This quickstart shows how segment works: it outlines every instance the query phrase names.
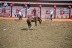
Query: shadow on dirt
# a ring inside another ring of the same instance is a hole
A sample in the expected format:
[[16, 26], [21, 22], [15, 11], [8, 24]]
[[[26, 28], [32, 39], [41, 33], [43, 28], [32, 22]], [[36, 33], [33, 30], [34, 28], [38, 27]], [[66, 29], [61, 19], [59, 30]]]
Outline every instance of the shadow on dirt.
[[22, 29], [20, 30], [35, 30], [37, 29], [33, 29], [24, 28]]

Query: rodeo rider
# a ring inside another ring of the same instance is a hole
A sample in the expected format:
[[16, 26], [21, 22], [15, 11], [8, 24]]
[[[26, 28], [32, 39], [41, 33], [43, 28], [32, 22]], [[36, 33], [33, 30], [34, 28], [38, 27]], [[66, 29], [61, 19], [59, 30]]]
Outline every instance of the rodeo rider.
[[35, 7], [33, 11], [34, 15], [34, 21], [36, 18], [36, 11]]

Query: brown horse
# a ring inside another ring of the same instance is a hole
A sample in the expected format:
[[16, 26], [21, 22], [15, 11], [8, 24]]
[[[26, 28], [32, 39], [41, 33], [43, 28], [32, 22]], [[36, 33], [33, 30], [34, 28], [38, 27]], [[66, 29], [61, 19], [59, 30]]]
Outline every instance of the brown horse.
[[28, 17], [27, 22], [29, 29], [30, 29], [32, 25], [31, 22], [35, 22], [35, 26], [37, 26], [37, 22], [38, 20], [40, 25], [42, 21], [43, 20], [39, 17], [37, 17], [31, 18], [33, 17]]

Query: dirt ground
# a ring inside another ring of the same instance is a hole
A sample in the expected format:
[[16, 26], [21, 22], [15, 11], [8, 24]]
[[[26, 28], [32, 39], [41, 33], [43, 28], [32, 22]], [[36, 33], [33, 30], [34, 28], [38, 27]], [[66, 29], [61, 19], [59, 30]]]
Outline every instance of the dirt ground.
[[39, 23], [37, 27], [33, 24], [35, 23], [32, 23], [32, 27], [29, 31], [28, 28], [26, 21], [22, 20], [18, 21], [20, 20], [0, 20], [0, 48], [72, 48], [72, 22], [55, 22], [47, 21], [43, 21], [41, 25]]

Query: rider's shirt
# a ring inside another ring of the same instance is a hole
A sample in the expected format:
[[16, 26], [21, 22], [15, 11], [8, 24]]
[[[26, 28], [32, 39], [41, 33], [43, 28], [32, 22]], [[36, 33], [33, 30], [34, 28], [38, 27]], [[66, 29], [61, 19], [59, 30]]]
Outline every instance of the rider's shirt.
[[33, 12], [36, 13], [36, 10], [34, 8]]
[[36, 17], [36, 9], [33, 10], [34, 13], [34, 17]]

